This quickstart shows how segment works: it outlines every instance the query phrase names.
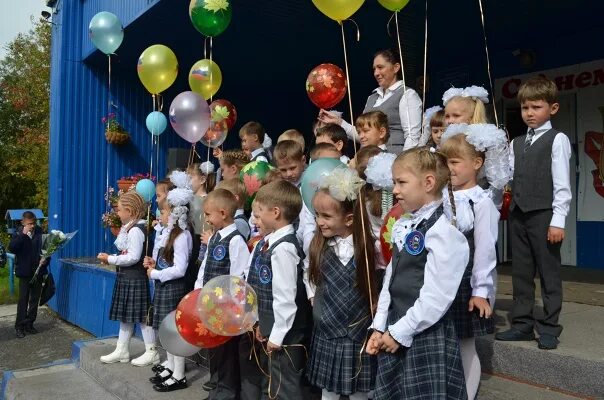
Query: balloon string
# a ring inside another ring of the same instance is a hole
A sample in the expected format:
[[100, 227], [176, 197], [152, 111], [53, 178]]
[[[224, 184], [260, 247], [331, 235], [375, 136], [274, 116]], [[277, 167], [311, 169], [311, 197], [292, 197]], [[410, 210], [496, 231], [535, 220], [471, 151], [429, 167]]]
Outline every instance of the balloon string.
[[[153, 153], [154, 147], [154, 141], [155, 135], [151, 135], [150, 157], [150, 162], [149, 175], [151, 178], [153, 170], [153, 166], [154, 152]], [[153, 108], [154, 113], [156, 110], [156, 95], [152, 94]]]
[[[354, 123], [350, 79], [348, 60], [345, 35], [343, 21], [340, 23], [341, 29], [346, 75], [346, 82], [348, 94], [349, 110], [352, 123]], [[363, 243], [366, 249], [367, 244], [367, 240], [365, 226], [365, 203], [361, 194], [359, 204], [361, 215], [361, 221], [363, 236]], [[369, 264], [367, 251], [364, 252], [367, 277], [368, 281], [370, 308], [372, 316], [373, 318], [373, 298], [371, 288]], [[353, 140], [355, 156], [357, 155], [357, 148], [356, 141]], [[351, 20], [357, 27], [357, 38], [360, 39], [360, 31], [358, 30], [358, 26], [355, 22]]]
[[488, 48], [486, 30], [484, 16], [484, 12], [483, 7], [482, 0], [478, 0], [482, 25], [483, 34], [484, 36], [485, 50], [487, 65], [487, 69], [492, 99], [493, 99], [492, 103], [496, 125], [499, 127], [497, 109], [496, 104], [494, 98], [494, 90], [492, 77], [491, 70], [489, 53]]
[[[108, 109], [108, 114], [112, 113], [111, 112], [111, 54], [108, 54], [108, 101], [107, 105]], [[107, 140], [106, 147], [106, 155], [107, 153], [106, 162], [106, 195], [109, 190], [109, 184], [110, 162], [109, 158], [111, 151], [110, 144]], [[107, 196], [106, 203], [106, 211], [110, 211], [109, 210], [111, 206], [111, 201], [110, 196]], [[104, 232], [104, 246], [106, 246], [108, 241], [108, 235], [106, 229]], [[109, 115], [107, 115], [107, 126], [106, 131], [109, 127]]]
[[[344, 27], [344, 21], [340, 22], [342, 39], [344, 58], [345, 64], [346, 80], [346, 84], [348, 96], [349, 110], [352, 124], [354, 124], [354, 120], [353, 111], [351, 90], [349, 69], [346, 43]], [[357, 147], [356, 140], [353, 140], [355, 158], [357, 153]]]
[[423, 129], [425, 115], [426, 103], [425, 105], [426, 97], [427, 70], [427, 63], [428, 41], [428, 0], [426, 0], [425, 5], [425, 24], [424, 47], [423, 79], [422, 98], [422, 127]]
[[[399, 29], [398, 16], [399, 12], [397, 10], [394, 14], [398, 47], [401, 64], [401, 71], [403, 86], [403, 97], [407, 89], [405, 77], [404, 59], [403, 55]], [[412, 134], [411, 133], [411, 125], [409, 109], [409, 103], [410, 102], [406, 101], [406, 112], [408, 127], [408, 135]], [[404, 141], [404, 136], [403, 139]]]
[[[213, 60], [213, 38], [214, 37], [210, 36], [210, 52], [209, 50], [210, 58], [210, 71], [211, 71]], [[210, 87], [213, 88], [213, 73], [210, 73]], [[211, 88], [210, 95], [210, 103], [212, 102], [213, 94]]]

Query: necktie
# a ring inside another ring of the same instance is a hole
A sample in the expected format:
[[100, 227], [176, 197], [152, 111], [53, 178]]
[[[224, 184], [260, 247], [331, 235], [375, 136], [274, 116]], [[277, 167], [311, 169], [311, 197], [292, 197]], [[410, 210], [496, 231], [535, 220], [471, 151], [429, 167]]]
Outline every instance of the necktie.
[[524, 152], [527, 152], [530, 147], [532, 143], [533, 138], [535, 134], [535, 130], [532, 128], [531, 128], [528, 133], [525, 140], [524, 148]]
[[219, 242], [221, 238], [219, 232], [216, 232], [213, 236], [210, 244], [215, 245]]

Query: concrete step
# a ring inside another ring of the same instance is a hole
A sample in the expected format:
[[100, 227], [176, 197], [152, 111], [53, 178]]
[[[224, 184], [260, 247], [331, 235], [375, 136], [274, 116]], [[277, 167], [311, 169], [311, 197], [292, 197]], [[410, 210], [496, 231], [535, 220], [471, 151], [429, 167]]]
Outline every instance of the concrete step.
[[[521, 381], [552, 388], [580, 396], [604, 399], [604, 337], [601, 333], [604, 329], [604, 307], [565, 302], [563, 306], [560, 321], [564, 328], [560, 340], [560, 346], [555, 350], [539, 350], [536, 342], [507, 342], [495, 341], [493, 335], [478, 338], [476, 343], [483, 371], [511, 377]], [[498, 296], [496, 307], [497, 311], [496, 323], [498, 332], [509, 328], [512, 300], [510, 296]], [[543, 314], [539, 303], [535, 310], [536, 318]]]
[[[204, 398], [206, 393], [201, 386], [203, 382], [207, 381], [209, 375], [206, 368], [198, 368], [195, 364], [187, 362], [186, 375], [189, 388], [172, 392], [168, 394], [156, 392], [148, 380], [153, 374], [150, 367], [135, 367], [128, 363], [105, 364], [100, 362], [99, 357], [110, 353], [116, 346], [116, 338], [87, 341], [78, 343], [80, 368], [94, 379], [99, 382], [101, 386], [122, 400], [164, 400], [168, 397], [172, 400], [184, 400]], [[130, 347], [131, 358], [135, 358], [144, 352], [144, 343], [138, 339], [132, 339]]]
[[117, 400], [118, 398], [106, 390], [97, 382], [85, 372], [72, 362], [33, 369], [12, 371], [6, 382], [6, 387], [4, 393], [4, 399], [9, 400], [79, 400], [84, 399], [107, 400]]
[[477, 399], [482, 400], [575, 400], [585, 397], [578, 397], [565, 393], [563, 393], [547, 387], [536, 386], [497, 376], [483, 374]]

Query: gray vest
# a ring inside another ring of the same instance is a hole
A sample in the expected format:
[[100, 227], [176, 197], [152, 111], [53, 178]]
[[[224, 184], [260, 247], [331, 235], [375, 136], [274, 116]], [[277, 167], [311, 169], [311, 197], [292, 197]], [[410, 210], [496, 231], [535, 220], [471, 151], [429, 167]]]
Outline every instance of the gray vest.
[[552, 209], [553, 197], [553, 181], [551, 171], [551, 159], [553, 143], [558, 131], [554, 129], [550, 129], [535, 141], [534, 141], [525, 154], [524, 149], [527, 134], [518, 137], [513, 141], [514, 159], [514, 172], [512, 186], [512, 200], [510, 206], [510, 210], [514, 210], [516, 206], [523, 212], [529, 212], [539, 210]]
[[[402, 85], [394, 90], [392, 96], [377, 107], [373, 106], [379, 97], [378, 93], [376, 91], [368, 97], [363, 113], [374, 111], [381, 111], [387, 115], [388, 119], [390, 137], [387, 143], [388, 150], [390, 151], [393, 146], [399, 147], [404, 145], [406, 137], [402, 127], [399, 111], [399, 105], [405, 90], [404, 86]], [[408, 87], [407, 90], [411, 90]]]

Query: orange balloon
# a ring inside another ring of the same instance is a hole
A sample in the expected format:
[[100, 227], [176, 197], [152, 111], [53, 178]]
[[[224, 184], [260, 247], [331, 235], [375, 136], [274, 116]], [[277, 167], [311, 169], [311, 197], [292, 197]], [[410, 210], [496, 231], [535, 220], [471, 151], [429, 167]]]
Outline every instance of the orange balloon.
[[216, 347], [228, 341], [232, 337], [216, 335], [208, 329], [201, 320], [198, 308], [198, 299], [201, 289], [196, 289], [185, 296], [180, 302], [176, 311], [176, 324], [178, 331], [184, 340], [196, 346], [208, 349]]

